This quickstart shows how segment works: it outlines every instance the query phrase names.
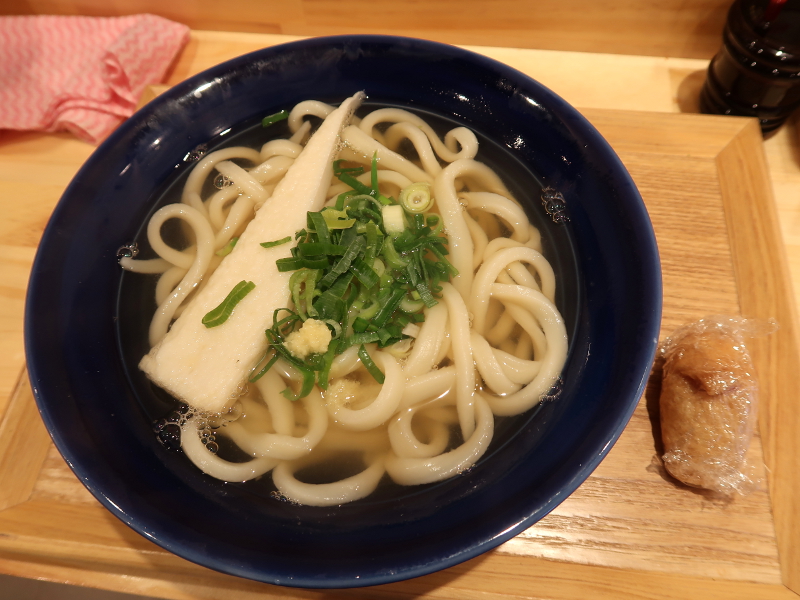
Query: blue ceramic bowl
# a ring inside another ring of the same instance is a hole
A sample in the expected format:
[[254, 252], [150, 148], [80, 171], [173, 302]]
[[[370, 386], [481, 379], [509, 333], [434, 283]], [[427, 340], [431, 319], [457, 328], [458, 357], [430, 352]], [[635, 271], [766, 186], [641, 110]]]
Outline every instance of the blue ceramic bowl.
[[[543, 86], [505, 65], [454, 47], [419, 40], [376, 36], [347, 36], [307, 40], [269, 48], [224, 63], [174, 87], [128, 120], [91, 156], [65, 192], [45, 232], [30, 280], [25, 326], [28, 367], [41, 415], [58, 449], [86, 487], [118, 518], [157, 544], [189, 560], [234, 575], [291, 587], [332, 588], [381, 584], [427, 574], [477, 556], [516, 535], [549, 513], [589, 476], [622, 432], [643, 390], [655, 352], [661, 313], [660, 266], [652, 226], [634, 183], [609, 145], [579, 113]], [[363, 89], [372, 105], [402, 106], [472, 128], [482, 141], [482, 156], [502, 172], [546, 240], [545, 252], [556, 267], [560, 291], [558, 302], [570, 329], [570, 351], [558, 395], [523, 416], [502, 421], [490, 450], [472, 470], [440, 484], [393, 489], [339, 508], [298, 507], [272, 498], [269, 480], [230, 485], [203, 475], [179, 452], [165, 450], [152, 431], [152, 422], [174, 408], [171, 399], [151, 386], [135, 366], [146, 349], [146, 325], [154, 308], [150, 279], [122, 272], [117, 263], [117, 248], [140, 238], [147, 218], [185, 176], [195, 150], [247, 140], [261, 117], [308, 98], [337, 102]], [[542, 207], [543, 188], [562, 193], [569, 221], [557, 225]]]

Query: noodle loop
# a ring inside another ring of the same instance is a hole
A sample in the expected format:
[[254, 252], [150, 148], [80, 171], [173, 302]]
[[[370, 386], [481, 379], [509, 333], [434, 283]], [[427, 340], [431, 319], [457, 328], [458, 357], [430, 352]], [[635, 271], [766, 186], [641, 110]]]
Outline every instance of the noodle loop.
[[[447, 237], [447, 250], [438, 255], [427, 245], [419, 269], [433, 269], [434, 257], [444, 272], [427, 291], [408, 283], [392, 308], [405, 315], [392, 344], [376, 333], [383, 324], [370, 322], [396, 292], [391, 277], [413, 279], [389, 265], [408, 263], [408, 254], [382, 254], [379, 244], [358, 267], [357, 277], [368, 279], [372, 270], [375, 298], [352, 291], [341, 323], [327, 319], [338, 354], [312, 350], [320, 361], [327, 361], [325, 379], [309, 380], [302, 363], [286, 353], [276, 358], [261, 379], [242, 384], [234, 413], [223, 415], [214, 436], [223, 436], [240, 451], [218, 457], [197, 415], [181, 422], [181, 447], [191, 461], [210, 476], [227, 481], [245, 481], [270, 473], [279, 497], [311, 506], [331, 506], [366, 498], [386, 477], [403, 486], [437, 482], [469, 470], [486, 452], [493, 437], [495, 417], [522, 414], [547, 397], [557, 383], [568, 353], [566, 326], [555, 304], [556, 279], [551, 265], [541, 252], [541, 236], [497, 174], [478, 159], [478, 140], [471, 130], [457, 126], [440, 135], [424, 119], [404, 109], [377, 109], [341, 129], [339, 157], [352, 175], [321, 182], [327, 207], [334, 208], [345, 222], [356, 210], [384, 214], [380, 202], [423, 183], [425, 208], [406, 207], [395, 225], [400, 229], [380, 233], [381, 244], [410, 244], [400, 236], [407, 224]], [[158, 344], [173, 321], [206, 282], [245, 229], [299, 157], [313, 125], [336, 109], [317, 100], [298, 103], [287, 117], [291, 138], [267, 141], [259, 149], [232, 147], [209, 153], [194, 166], [178, 202], [155, 212], [146, 231], [156, 260], [120, 259], [126, 270], [161, 274], [156, 287], [157, 308], [150, 327], [150, 343]], [[288, 334], [299, 334], [303, 320], [317, 313], [316, 297], [303, 298], [307, 283], [297, 283], [290, 296], [305, 310]], [[172, 218], [184, 224], [184, 245], [175, 247], [162, 239], [162, 225]], [[292, 304], [263, 310], [301, 310]], [[307, 266], [299, 281], [316, 276]], [[213, 192], [207, 194], [211, 176], [218, 178]], [[341, 257], [348, 249], [328, 243]], [[446, 281], [451, 266], [458, 273]]]

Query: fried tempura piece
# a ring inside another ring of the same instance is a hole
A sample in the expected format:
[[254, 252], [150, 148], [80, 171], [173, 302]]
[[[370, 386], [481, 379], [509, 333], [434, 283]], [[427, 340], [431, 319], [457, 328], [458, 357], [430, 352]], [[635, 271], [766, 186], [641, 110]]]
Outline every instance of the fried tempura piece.
[[688, 485], [727, 493], [741, 490], [749, 480], [743, 470], [746, 454], [756, 425], [758, 384], [752, 361], [735, 321], [720, 319], [700, 321], [682, 329], [665, 345], [662, 389], [660, 400], [661, 428], [665, 451], [663, 461], [670, 474]]

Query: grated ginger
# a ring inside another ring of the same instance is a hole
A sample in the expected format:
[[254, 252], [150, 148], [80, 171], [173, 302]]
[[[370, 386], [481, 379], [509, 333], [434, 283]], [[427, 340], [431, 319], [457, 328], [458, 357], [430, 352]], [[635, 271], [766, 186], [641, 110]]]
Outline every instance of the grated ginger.
[[326, 352], [332, 338], [331, 332], [327, 325], [322, 321], [315, 319], [307, 319], [299, 330], [290, 333], [287, 337], [284, 343], [284, 347], [296, 358], [303, 360], [310, 354]]
[[361, 389], [361, 383], [357, 381], [346, 379], [339, 379], [329, 385], [328, 389], [325, 394], [325, 400], [327, 404], [341, 408], [351, 407], [354, 401], [360, 395]]

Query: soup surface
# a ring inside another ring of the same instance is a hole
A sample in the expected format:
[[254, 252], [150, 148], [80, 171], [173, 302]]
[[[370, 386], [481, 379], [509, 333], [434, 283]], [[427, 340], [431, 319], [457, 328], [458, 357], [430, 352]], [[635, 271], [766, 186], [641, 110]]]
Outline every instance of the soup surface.
[[[202, 411], [189, 399], [178, 409], [172, 396], [156, 386], [145, 409], [154, 420], [159, 437], [168, 445], [181, 446], [189, 458], [210, 475], [233, 483], [258, 478], [264, 490], [286, 500], [312, 505], [336, 505], [366, 497], [383, 481], [391, 488], [433, 483], [465, 472], [495, 444], [513, 442], [512, 416], [528, 413], [554, 392], [567, 352], [567, 327], [558, 306], [566, 308], [567, 323], [575, 323], [574, 303], [555, 283], [573, 264], [570, 243], [543, 209], [533, 225], [522, 206], [554, 200], [508, 152], [471, 131], [438, 118], [401, 109], [364, 107], [342, 132], [334, 176], [327, 175], [322, 202], [287, 239], [258, 239], [258, 243], [285, 261], [328, 241], [329, 247], [281, 271], [286, 302], [260, 308], [270, 319], [258, 359], [247, 365], [244, 383], [222, 412]], [[234, 261], [256, 212], [280, 194], [280, 182], [289, 176], [317, 124], [334, 113], [335, 107], [312, 101], [295, 106], [285, 121], [247, 128], [211, 151], [198, 152], [196, 167], [167, 189], [146, 235], [141, 236], [142, 255], [120, 261], [126, 269], [162, 273], [158, 279], [132, 275], [123, 278], [121, 302], [155, 297], [158, 308], [152, 321], [120, 325], [122, 351], [134, 362], [156, 351], [224, 261]], [[304, 351], [295, 343], [309, 341], [314, 323], [323, 324], [324, 339]], [[246, 292], [229, 312], [231, 322], [250, 313]], [[345, 308], [337, 313], [318, 303], [322, 296], [336, 296]], [[362, 245], [344, 268], [340, 265], [353, 245]], [[227, 322], [213, 328], [224, 339]], [[329, 226], [326, 236], [320, 230], [320, 218]]]

